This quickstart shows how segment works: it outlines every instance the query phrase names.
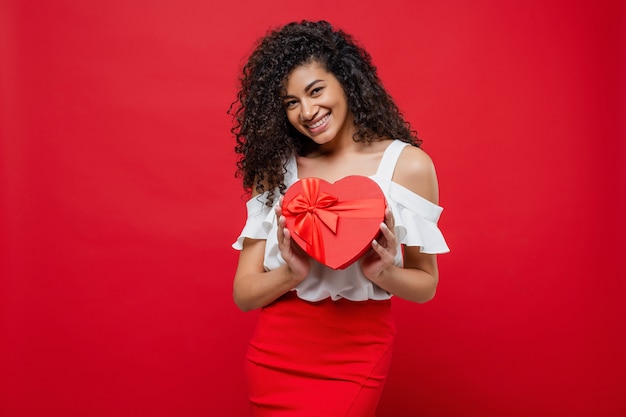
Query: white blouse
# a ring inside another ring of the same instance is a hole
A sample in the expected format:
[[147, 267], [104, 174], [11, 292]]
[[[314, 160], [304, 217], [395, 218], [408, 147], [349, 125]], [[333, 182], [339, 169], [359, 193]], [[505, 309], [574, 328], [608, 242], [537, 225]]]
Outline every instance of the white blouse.
[[[448, 253], [449, 249], [437, 223], [443, 208], [425, 199], [391, 180], [400, 154], [407, 143], [395, 139], [386, 149], [376, 174], [370, 177], [381, 187], [394, 216], [395, 224], [394, 231], [400, 245], [419, 246], [422, 253], [435, 254]], [[342, 270], [334, 270], [313, 260], [309, 275], [294, 288], [300, 298], [314, 302], [330, 297], [334, 300], [344, 298], [354, 301], [363, 301], [368, 299], [381, 300], [391, 298], [390, 294], [373, 283], [362, 274], [359, 260]], [[239, 237], [232, 246], [238, 250], [243, 249], [244, 238], [266, 239], [264, 266], [266, 270], [271, 270], [285, 263], [278, 249], [277, 234], [277, 221], [273, 207], [265, 205], [267, 193], [251, 198], [247, 203], [247, 220]], [[285, 183], [288, 187], [298, 181], [297, 166], [295, 155], [288, 161]], [[394, 264], [398, 266], [403, 266], [402, 252], [399, 246]], [[273, 206], [279, 204], [276, 197]]]

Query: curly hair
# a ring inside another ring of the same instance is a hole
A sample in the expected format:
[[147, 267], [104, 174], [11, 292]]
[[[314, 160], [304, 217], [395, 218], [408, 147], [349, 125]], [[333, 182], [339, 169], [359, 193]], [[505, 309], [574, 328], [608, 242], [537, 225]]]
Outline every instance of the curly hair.
[[286, 189], [284, 179], [286, 160], [295, 153], [301, 155], [310, 147], [312, 141], [297, 131], [288, 121], [281, 96], [285, 81], [293, 69], [302, 65], [315, 62], [334, 75], [343, 88], [347, 98], [348, 108], [353, 115], [355, 127], [354, 141], [369, 142], [387, 137], [400, 140], [419, 147], [421, 142], [383, 86], [369, 53], [355, 42], [352, 36], [341, 30], [336, 30], [326, 21], [302, 21], [289, 23], [278, 29], [271, 31], [257, 42], [256, 46], [243, 68], [237, 97], [228, 110], [234, 121], [231, 131], [236, 137], [235, 152], [241, 155], [237, 163], [237, 175], [242, 177], [244, 190], [262, 193], [268, 188], [267, 204], [271, 206], [277, 190], [282, 195]]

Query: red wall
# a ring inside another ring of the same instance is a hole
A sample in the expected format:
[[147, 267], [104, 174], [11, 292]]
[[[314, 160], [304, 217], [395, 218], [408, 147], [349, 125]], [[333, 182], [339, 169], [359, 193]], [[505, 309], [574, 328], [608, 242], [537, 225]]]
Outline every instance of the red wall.
[[383, 79], [424, 141], [438, 168], [444, 212], [441, 223], [453, 252], [440, 258], [441, 282], [436, 300], [422, 306], [394, 300], [399, 332], [394, 364], [380, 410], [380, 417], [626, 416], [625, 314], [626, 196], [624, 9], [621, 1], [406, 1], [303, 2], [281, 1], [31, 1], [3, 0], [0, 6], [0, 416], [151, 416], [246, 416], [247, 410], [242, 363], [257, 313], [240, 313], [231, 302], [231, 282], [237, 253], [229, 247], [244, 223], [244, 198], [234, 171], [233, 141], [226, 109], [232, 101], [239, 69], [254, 40], [269, 27], [292, 20], [325, 18], [353, 33], [371, 51]]

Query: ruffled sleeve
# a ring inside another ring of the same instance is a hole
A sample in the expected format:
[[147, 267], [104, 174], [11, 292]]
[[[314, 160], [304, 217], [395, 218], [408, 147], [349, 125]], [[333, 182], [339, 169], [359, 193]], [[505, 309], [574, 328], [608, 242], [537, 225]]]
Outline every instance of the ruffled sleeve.
[[408, 189], [394, 182], [390, 182], [388, 187], [389, 197], [388, 202], [392, 209], [395, 221], [395, 233], [400, 243], [409, 246], [419, 246], [422, 253], [433, 254], [440, 254], [450, 252], [449, 248], [442, 233], [438, 227], [437, 223], [444, 208], [433, 203], [414, 193]]
[[245, 238], [258, 239], [267, 239], [274, 226], [275, 220], [275, 215], [273, 207], [270, 207], [265, 204], [267, 200], [267, 192], [258, 196], [253, 197], [246, 203], [247, 215], [246, 222], [238, 238], [232, 245], [233, 249], [243, 250], [243, 242]]

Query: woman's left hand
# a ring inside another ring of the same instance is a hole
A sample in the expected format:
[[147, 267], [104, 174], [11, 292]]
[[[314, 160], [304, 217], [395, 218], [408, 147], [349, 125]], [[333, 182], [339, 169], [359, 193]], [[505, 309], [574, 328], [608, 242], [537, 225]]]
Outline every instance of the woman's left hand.
[[380, 226], [381, 233], [380, 237], [372, 241], [372, 247], [360, 260], [361, 269], [366, 278], [375, 281], [385, 269], [394, 264], [394, 260], [398, 250], [398, 243], [394, 231], [394, 218], [391, 210], [388, 205], [385, 212], [385, 221]]

